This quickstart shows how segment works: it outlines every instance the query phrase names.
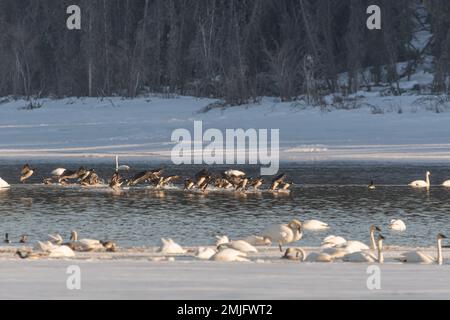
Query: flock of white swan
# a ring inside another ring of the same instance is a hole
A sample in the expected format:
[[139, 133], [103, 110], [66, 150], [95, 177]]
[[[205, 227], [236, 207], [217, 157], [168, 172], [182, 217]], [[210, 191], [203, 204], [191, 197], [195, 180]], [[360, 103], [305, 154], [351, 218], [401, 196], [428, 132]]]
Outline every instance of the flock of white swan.
[[[383, 242], [385, 238], [381, 233], [381, 228], [374, 225], [370, 226], [369, 245], [357, 240], [348, 240], [340, 236], [330, 235], [324, 238], [320, 246], [320, 251], [307, 254], [304, 248], [291, 246], [303, 239], [304, 231], [327, 231], [330, 227], [326, 223], [316, 220], [301, 221], [295, 218], [290, 223], [271, 225], [260, 233], [238, 240], [231, 240], [226, 236], [217, 236], [214, 245], [186, 249], [170, 238], [161, 238], [161, 246], [155, 251], [160, 255], [150, 260], [155, 261], [174, 261], [175, 257], [187, 255], [192, 256], [199, 260], [205, 260], [223, 262], [251, 262], [251, 253], [256, 257], [262, 246], [266, 248], [274, 244], [279, 246], [281, 259], [302, 262], [321, 262], [380, 263], [385, 263]], [[52, 258], [71, 258], [76, 257], [75, 252], [117, 252], [117, 245], [111, 241], [103, 241], [92, 239], [78, 239], [77, 231], [71, 231], [70, 240], [64, 242], [62, 235], [48, 235], [47, 241], [40, 241], [32, 248], [18, 248], [15, 254], [23, 259]], [[436, 236], [437, 252], [435, 257], [420, 251], [410, 251], [401, 254], [393, 260], [400, 263], [443, 264], [442, 242], [446, 237], [440, 233]], [[406, 226], [403, 221], [397, 219], [389, 221], [389, 230], [402, 231], [406, 230]], [[10, 245], [11, 241], [7, 234], [4, 243]], [[22, 244], [26, 243], [26, 238], [22, 237], [20, 241]], [[285, 245], [291, 245], [289, 248], [283, 249]]]
[[[295, 219], [288, 223], [270, 226], [258, 235], [253, 235], [244, 239], [231, 241], [227, 236], [217, 236], [215, 246], [196, 248], [195, 257], [202, 260], [208, 260], [224, 262], [247, 262], [251, 261], [248, 255], [258, 253], [257, 247], [278, 244], [279, 248], [282, 253], [281, 259], [305, 262], [338, 262], [336, 261], [359, 263], [384, 263], [383, 244], [385, 237], [380, 234], [382, 228], [372, 225], [370, 229], [370, 246], [360, 241], [347, 240], [339, 236], [330, 235], [323, 239], [320, 248], [321, 252], [312, 252], [308, 255], [304, 249], [296, 247], [289, 247], [284, 251], [282, 247], [289, 244], [294, 244], [302, 239], [304, 231], [322, 231], [330, 228], [327, 224], [317, 220], [302, 221]], [[436, 236], [437, 246], [437, 253], [436, 258], [420, 251], [411, 251], [403, 253], [393, 260], [403, 263], [443, 264], [442, 242], [446, 237], [440, 233]], [[170, 255], [188, 253], [188, 250], [184, 249], [171, 239], [162, 239], [162, 245], [157, 252]], [[406, 227], [403, 221], [396, 219], [389, 222], [389, 228], [396, 231], [405, 231]]]

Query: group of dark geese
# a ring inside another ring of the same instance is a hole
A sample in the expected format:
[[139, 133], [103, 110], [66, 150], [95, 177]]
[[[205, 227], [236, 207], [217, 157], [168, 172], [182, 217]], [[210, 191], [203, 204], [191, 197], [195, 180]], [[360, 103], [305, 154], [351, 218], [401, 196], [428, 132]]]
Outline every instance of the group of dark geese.
[[[184, 189], [205, 192], [209, 187], [222, 190], [232, 190], [242, 192], [251, 191], [258, 191], [267, 182], [261, 177], [255, 178], [247, 177], [247, 174], [243, 171], [231, 169], [220, 173], [212, 173], [207, 169], [203, 169], [192, 178], [184, 178]], [[140, 172], [133, 176], [127, 176], [130, 169], [128, 166], [116, 166], [116, 170], [107, 183], [114, 190], [120, 190], [124, 187], [131, 187], [145, 184], [160, 188], [183, 181], [183, 177], [176, 175], [163, 175], [164, 169], [149, 170]], [[44, 178], [43, 183], [48, 185], [53, 184], [58, 184], [65, 185], [76, 184], [87, 187], [92, 186], [100, 186], [105, 184], [94, 169], [87, 169], [81, 167], [77, 170], [56, 169], [51, 173], [52, 177]], [[270, 180], [269, 192], [288, 192], [294, 182], [288, 180], [286, 174], [283, 173]], [[25, 164], [22, 169], [21, 174], [20, 181], [24, 183], [35, 174], [36, 170]]]

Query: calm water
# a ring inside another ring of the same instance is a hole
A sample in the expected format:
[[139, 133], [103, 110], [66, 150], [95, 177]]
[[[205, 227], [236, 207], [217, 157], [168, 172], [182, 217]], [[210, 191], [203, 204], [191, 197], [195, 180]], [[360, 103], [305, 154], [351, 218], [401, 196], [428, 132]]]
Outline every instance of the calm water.
[[[432, 170], [432, 183], [437, 185], [450, 178], [450, 166], [439, 165], [423, 166], [418, 165], [332, 164], [290, 164], [281, 167], [297, 185], [291, 195], [278, 196], [266, 193], [242, 196], [232, 193], [211, 193], [207, 195], [194, 194], [176, 190], [159, 191], [140, 189], [126, 191], [119, 195], [105, 189], [91, 190], [76, 188], [38, 185], [42, 177], [61, 164], [46, 162], [32, 162], [38, 173], [27, 185], [14, 184], [20, 172], [20, 164], [2, 161], [0, 165], [0, 176], [12, 185], [10, 190], [0, 191], [0, 233], [9, 232], [12, 239], [16, 240], [23, 233], [29, 234], [31, 240], [44, 239], [48, 233], [60, 233], [66, 237], [72, 229], [78, 230], [81, 237], [114, 239], [122, 246], [158, 245], [160, 237], [172, 237], [183, 245], [209, 244], [216, 234], [228, 234], [232, 239], [257, 233], [272, 223], [288, 222], [292, 218], [321, 220], [330, 224], [331, 230], [324, 233], [306, 233], [301, 245], [318, 245], [323, 237], [330, 234], [340, 235], [350, 239], [366, 240], [368, 226], [373, 223], [383, 227], [388, 244], [409, 245], [432, 245], [436, 232], [450, 233], [450, 190], [436, 186], [429, 192], [422, 190], [414, 190], [404, 185], [413, 180], [424, 179], [425, 170]], [[113, 164], [97, 160], [90, 164], [85, 159], [81, 162], [62, 164], [64, 168], [75, 169], [81, 164], [94, 167], [103, 178], [111, 176]], [[386, 226], [391, 218], [401, 218], [406, 222], [408, 229], [404, 234], [390, 232]], [[191, 175], [201, 167], [175, 167], [165, 165], [167, 174]], [[135, 172], [148, 168], [157, 168], [158, 164], [146, 165], [142, 163], [129, 163]], [[381, 187], [371, 192], [365, 187], [372, 178]], [[250, 175], [257, 176], [257, 168], [244, 168]]]

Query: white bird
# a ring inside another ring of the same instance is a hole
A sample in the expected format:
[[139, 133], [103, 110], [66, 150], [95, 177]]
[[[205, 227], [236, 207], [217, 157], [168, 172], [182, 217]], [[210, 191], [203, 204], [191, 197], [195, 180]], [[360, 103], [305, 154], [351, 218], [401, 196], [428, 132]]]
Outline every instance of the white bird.
[[234, 170], [230, 169], [230, 170], [225, 171], [225, 175], [228, 176], [240, 177], [244, 177], [246, 174], [243, 172], [238, 170]]
[[61, 235], [60, 234], [52, 235], [49, 234], [48, 237], [49, 237], [49, 241], [54, 244], [59, 245], [61, 245], [63, 241], [63, 239]]
[[325, 253], [316, 253], [314, 252], [308, 255], [307, 255], [306, 251], [300, 248], [288, 248], [285, 253], [282, 257], [282, 259], [286, 259], [291, 260], [305, 262], [332, 262], [333, 258], [329, 255]]
[[195, 256], [197, 258], [201, 260], [210, 260], [212, 256], [213, 256], [218, 252], [212, 248], [199, 247]]
[[238, 240], [236, 241], [232, 241], [228, 243], [221, 244], [219, 247], [220, 248], [228, 248], [240, 251], [246, 253], [257, 253], [258, 251], [254, 246], [243, 240]]
[[116, 156], [116, 171], [129, 171], [131, 169], [130, 166], [126, 165], [119, 165], [119, 156]]
[[[323, 253], [330, 255], [334, 259], [339, 259], [349, 254], [371, 249], [367, 245], [359, 241], [347, 241], [339, 245], [325, 247]], [[370, 230], [370, 238], [372, 249], [376, 249], [377, 245], [375, 239], [375, 231], [382, 231], [378, 226], [371, 225]]]
[[289, 243], [296, 242], [302, 239], [303, 235], [302, 230], [302, 223], [298, 220], [294, 219], [288, 224], [275, 225], [270, 227], [260, 234], [263, 238], [268, 239], [275, 243], [279, 244], [281, 251], [281, 246]]
[[83, 251], [81, 252], [94, 251], [103, 250], [104, 248], [103, 244], [99, 240], [91, 239], [84, 239], [78, 240], [78, 234], [76, 231], [72, 231], [71, 233], [70, 242], [66, 245], [70, 245], [75, 251]]
[[176, 243], [170, 238], [167, 239], [163, 238], [161, 239], [162, 245], [158, 250], [158, 252], [166, 254], [183, 254], [187, 252], [187, 250], [183, 249], [180, 245]]
[[345, 262], [353, 262], [366, 263], [364, 262], [372, 263], [377, 262], [382, 263], [384, 262], [384, 258], [382, 250], [383, 248], [383, 241], [385, 238], [381, 235], [380, 234], [377, 243], [378, 257], [373, 254], [369, 252], [364, 252], [360, 251], [347, 254], [341, 259]]
[[220, 250], [220, 251], [213, 256], [212, 255], [211, 260], [221, 262], [246, 262], [250, 261], [250, 260], [246, 258], [247, 254], [237, 250], [227, 248], [227, 249]]
[[253, 235], [243, 239], [243, 240], [254, 246], [270, 246], [272, 243], [270, 239], [259, 236]]
[[228, 243], [230, 242], [229, 238], [226, 236], [216, 236], [216, 240], [215, 245], [217, 247], [223, 244]]
[[324, 239], [321, 244], [321, 247], [324, 248], [331, 248], [343, 245], [348, 241], [344, 238], [339, 236], [330, 235], [325, 238]]
[[54, 170], [51, 173], [52, 176], [59, 177], [63, 175], [66, 170], [67, 169], [62, 168], [58, 168]]
[[1, 178], [0, 179], [0, 189], [7, 188], [11, 187], [10, 186], [8, 183]]
[[329, 225], [323, 222], [316, 220], [308, 220], [302, 222], [302, 227], [304, 230], [311, 231], [317, 231], [329, 229]]
[[450, 188], [450, 180], [446, 180], [448, 181], [443, 182], [442, 186], [445, 187], [446, 187]]
[[438, 234], [437, 237], [437, 258], [435, 258], [429, 255], [419, 251], [412, 251], [404, 253], [401, 257], [396, 260], [398, 260], [402, 262], [409, 263], [420, 263], [425, 264], [438, 263], [436, 264], [442, 265], [443, 261], [442, 250], [442, 240], [446, 238], [446, 236], [442, 234]]
[[67, 246], [63, 245], [63, 246], [56, 245], [50, 242], [51, 241], [43, 242], [38, 241], [38, 242], [34, 248], [35, 250], [40, 251], [47, 253], [48, 253], [48, 257], [52, 258], [71, 257], [75, 256], [75, 254], [73, 250]]
[[421, 180], [413, 181], [408, 185], [414, 188], [430, 188], [430, 178], [431, 174], [428, 170], [426, 173], [426, 179], [425, 181]]
[[404, 231], [406, 230], [406, 226], [404, 222], [402, 220], [398, 219], [392, 219], [389, 224], [389, 228], [392, 230], [399, 231]]

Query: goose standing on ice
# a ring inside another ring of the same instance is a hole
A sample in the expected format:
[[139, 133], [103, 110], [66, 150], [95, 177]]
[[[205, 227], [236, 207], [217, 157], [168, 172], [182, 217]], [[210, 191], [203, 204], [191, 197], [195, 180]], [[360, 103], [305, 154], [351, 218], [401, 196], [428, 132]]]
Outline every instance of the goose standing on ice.
[[19, 242], [19, 243], [24, 244], [28, 242], [28, 235], [24, 235], [26, 234], [22, 235], [21, 236]]
[[408, 185], [414, 188], [425, 188], [429, 189], [430, 187], [430, 180], [431, 172], [427, 171], [426, 174], [426, 179], [425, 181], [421, 180], [413, 181]]
[[296, 242], [302, 239], [303, 235], [302, 230], [302, 224], [299, 220], [295, 219], [287, 224], [275, 225], [270, 227], [264, 231], [261, 235], [264, 239], [268, 239], [273, 242], [278, 244], [281, 252], [282, 252], [282, 245], [291, 243]]
[[398, 219], [392, 219], [389, 224], [389, 228], [392, 230], [397, 231], [404, 231], [406, 230], [406, 226], [404, 222], [402, 220]]
[[5, 189], [10, 187], [10, 185], [5, 181], [1, 178], [0, 179], [0, 189]]
[[25, 164], [22, 169], [21, 174], [20, 181], [21, 183], [25, 183], [35, 172], [35, 170], [30, 168], [31, 167], [27, 164]]
[[186, 190], [192, 190], [194, 188], [195, 184], [192, 179], [188, 178], [185, 179], [184, 188]]
[[3, 242], [3, 243], [7, 244], [11, 244], [11, 242], [9, 238], [9, 234], [7, 233], [5, 234], [5, 238]]
[[272, 183], [269, 189], [270, 191], [275, 192], [279, 188], [282, 183], [283, 185], [285, 178], [286, 180], [286, 173], [285, 175], [284, 173], [279, 175], [272, 180]]
[[435, 258], [429, 255], [419, 251], [412, 251], [402, 254], [401, 258], [396, 259], [398, 260], [405, 263], [419, 263], [428, 264], [435, 263], [435, 262], [439, 265], [443, 265], [442, 246], [442, 240], [447, 238], [446, 236], [441, 233], [437, 235], [437, 258]]
[[264, 181], [264, 179], [260, 178], [256, 178], [251, 180], [250, 185], [255, 191], [258, 191], [261, 186], [263, 185]]

